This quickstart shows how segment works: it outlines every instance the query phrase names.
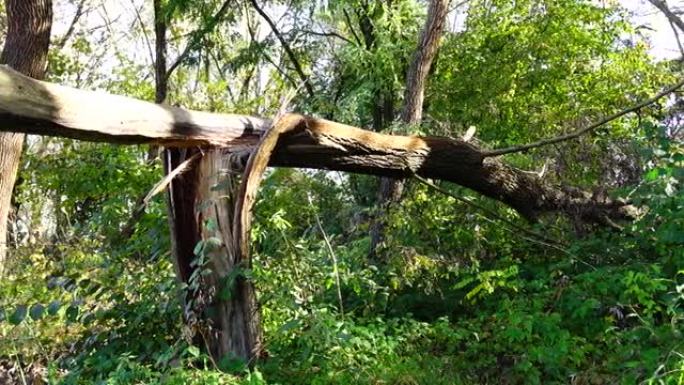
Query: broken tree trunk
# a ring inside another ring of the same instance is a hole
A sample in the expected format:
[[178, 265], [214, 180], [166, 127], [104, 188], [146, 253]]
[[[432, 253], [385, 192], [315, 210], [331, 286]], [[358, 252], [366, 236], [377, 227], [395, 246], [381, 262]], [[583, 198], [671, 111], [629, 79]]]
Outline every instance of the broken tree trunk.
[[[197, 149], [165, 147], [162, 153], [166, 178], [173, 178], [169, 184], [167, 206], [173, 256], [178, 278], [190, 288], [184, 299], [184, 320], [195, 332], [194, 338], [196, 343], [205, 349], [219, 366], [236, 360], [251, 364], [261, 351], [261, 329], [254, 286], [241, 272], [247, 271], [250, 263], [249, 255], [244, 256], [236, 252], [232, 220], [237, 192], [235, 177], [225, 172], [229, 165], [219, 149], [207, 149], [201, 152]], [[169, 77], [176, 67], [169, 71], [166, 64], [167, 22], [162, 0], [154, 0], [155, 47], [155, 103], [162, 104], [167, 98]], [[144, 209], [137, 209], [125, 229], [133, 229]], [[147, 159], [156, 159], [158, 151], [157, 146], [151, 145]], [[169, 177], [169, 173], [177, 172], [179, 166], [187, 171], [178, 178]], [[183, 53], [177, 60], [182, 60]]]
[[[487, 152], [472, 144], [458, 139], [381, 134], [326, 120], [301, 116], [297, 128], [286, 133], [278, 141], [268, 166], [325, 169], [394, 177], [409, 177], [415, 174], [428, 178], [453, 182], [511, 206], [529, 220], [545, 213], [559, 212], [588, 221], [604, 223], [606, 219], [617, 220], [631, 217], [631, 206], [608, 199], [597, 200], [589, 193], [579, 190], [562, 189], [552, 185], [535, 175], [506, 165], [496, 158], [485, 156]], [[0, 70], [0, 131], [19, 131], [33, 134], [69, 137], [77, 139], [103, 142], [137, 144], [147, 143], [188, 148], [207, 147], [228, 147], [232, 153], [243, 153], [244, 160], [270, 126], [270, 120], [242, 115], [215, 114], [159, 105], [119, 96], [70, 88], [28, 78], [3, 66]]]
[[186, 149], [166, 153], [167, 161], [181, 165], [185, 170], [175, 177], [169, 188], [169, 209], [173, 246], [177, 271], [180, 280], [188, 285], [188, 293], [185, 299], [184, 317], [187, 323], [199, 337], [199, 341], [217, 363], [236, 360], [249, 364], [261, 353], [261, 330], [254, 286], [247, 278], [251, 263], [248, 253], [241, 253], [239, 233], [243, 228], [249, 231], [249, 227], [234, 226], [238, 203], [245, 194], [238, 194], [239, 185], [230, 154], [226, 155], [226, 149], [213, 148], [204, 150]]

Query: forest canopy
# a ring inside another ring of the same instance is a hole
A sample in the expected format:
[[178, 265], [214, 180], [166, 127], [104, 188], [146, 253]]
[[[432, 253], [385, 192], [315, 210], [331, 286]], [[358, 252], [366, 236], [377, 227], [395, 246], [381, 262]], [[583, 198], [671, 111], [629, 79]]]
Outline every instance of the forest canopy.
[[[577, 0], [345, 0], [328, 2], [233, 0], [5, 0], [0, 10], [0, 242], [0, 384], [550, 384], [684, 384], [684, 136], [682, 110], [684, 21], [675, 1], [647, 0], [637, 7], [663, 22], [645, 26], [628, 2]], [[667, 31], [677, 52], [666, 59], [654, 53], [653, 31]]]

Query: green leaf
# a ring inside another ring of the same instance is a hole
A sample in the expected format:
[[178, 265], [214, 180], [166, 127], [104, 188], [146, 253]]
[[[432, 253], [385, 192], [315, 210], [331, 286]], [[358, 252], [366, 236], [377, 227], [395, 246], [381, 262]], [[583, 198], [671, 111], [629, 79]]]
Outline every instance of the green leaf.
[[247, 365], [246, 361], [242, 359], [231, 354], [223, 356], [218, 365], [219, 369], [225, 372], [230, 373], [240, 373], [247, 369]]
[[79, 309], [78, 306], [71, 304], [67, 309], [65, 315], [66, 313], [66, 318], [68, 322], [76, 322], [79, 313]]
[[58, 312], [61, 307], [61, 305], [60, 301], [56, 300], [53, 300], [48, 304], [47, 311], [49, 315], [54, 316]]
[[193, 254], [197, 256], [200, 256], [204, 247], [204, 242], [202, 241], [198, 241], [193, 251]]
[[9, 321], [12, 325], [17, 325], [21, 323], [26, 317], [28, 309], [26, 305], [20, 305], [18, 306], [17, 306], [13, 314], [10, 316]]
[[279, 328], [278, 332], [282, 333], [296, 328], [300, 326], [300, 320], [296, 319], [294, 319], [284, 324]]
[[189, 346], [187, 349], [188, 354], [189, 354], [193, 357], [199, 357], [200, 353], [199, 348], [195, 346]]
[[29, 313], [31, 318], [36, 321], [42, 318], [45, 308], [42, 304], [38, 303], [37, 303], [30, 307]]

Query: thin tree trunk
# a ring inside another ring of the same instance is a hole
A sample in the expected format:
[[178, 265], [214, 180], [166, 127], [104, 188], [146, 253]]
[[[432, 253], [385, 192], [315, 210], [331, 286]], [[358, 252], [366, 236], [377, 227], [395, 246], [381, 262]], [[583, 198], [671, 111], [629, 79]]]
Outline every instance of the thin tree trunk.
[[[401, 121], [407, 125], [419, 124], [422, 119], [424, 92], [427, 79], [434, 59], [437, 53], [448, 10], [449, 0], [431, 0], [429, 7], [426, 22], [412, 62], [407, 72], [406, 85], [403, 108], [401, 114]], [[392, 204], [400, 201], [404, 187], [404, 180], [391, 178], [381, 178], [378, 194], [378, 200], [379, 212], [371, 225], [370, 234], [371, 240], [370, 255], [375, 257], [378, 246], [383, 242], [385, 236], [387, 215]]]
[[[0, 62], [7, 65], [24, 74], [41, 80], [45, 74], [52, 20], [52, 5], [51, 0], [5, 0], [8, 29], [5, 44], [0, 58]], [[0, 136], [0, 276], [3, 273], [7, 251], [7, 233], [8, 217], [11, 206], [11, 197], [19, 164], [25, 134], [2, 132]]]
[[167, 23], [162, 6], [162, 0], [154, 0], [153, 6], [154, 8], [155, 49], [155, 103], [159, 104], [164, 103], [167, 97], [168, 89], [168, 83], [166, 57], [167, 47], [166, 30], [167, 32]]

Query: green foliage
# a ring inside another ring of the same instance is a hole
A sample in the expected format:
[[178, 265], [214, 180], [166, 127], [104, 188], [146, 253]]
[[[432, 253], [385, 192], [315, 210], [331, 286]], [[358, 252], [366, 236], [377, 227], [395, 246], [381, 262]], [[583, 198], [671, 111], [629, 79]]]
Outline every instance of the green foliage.
[[[594, 186], [625, 186], [614, 193], [641, 208], [639, 219], [616, 232], [548, 217], [535, 226], [524, 223], [514, 211], [456, 186], [439, 186], [488, 210], [483, 211], [417, 183], [408, 183], [403, 201], [390, 209], [385, 240], [374, 260], [369, 259], [369, 230], [375, 211], [376, 178], [365, 176], [287, 169], [270, 170], [259, 192], [252, 235], [253, 267], [236, 267], [217, 288], [218, 299], [230, 300], [236, 280], [249, 277], [257, 286], [268, 357], [252, 366], [229, 357], [214, 363], [183, 318], [193, 302], [184, 300], [189, 290], [196, 290], [209, 265], [207, 256], [221, 241], [211, 238], [195, 245], [195, 273], [186, 285], [176, 282], [162, 198], [153, 199], [127, 236], [122, 236], [141, 198], [161, 177], [161, 168], [143, 148], [47, 139], [29, 140], [15, 200], [35, 230], [47, 214], [55, 225], [13, 252], [7, 275], [0, 283], [0, 368], [43, 365], [50, 384], [639, 384], [684, 384], [684, 188], [684, 149], [680, 138], [662, 124], [664, 111], [649, 107], [577, 143], [511, 157], [518, 166], [531, 168], [543, 158], [555, 159], [545, 178], [558, 182], [577, 181]], [[473, 124], [478, 138], [494, 146], [530, 141], [582, 126], [587, 118], [615, 111], [645, 96], [673, 77], [672, 68], [651, 61], [641, 40], [631, 37], [635, 30], [620, 7], [581, 0], [470, 1], [463, 29], [446, 34], [426, 97], [427, 124], [410, 130], [455, 136]], [[326, 3], [291, 2], [279, 26], [317, 88], [317, 96], [296, 99], [292, 108], [367, 126], [379, 97], [392, 96], [398, 109], [406, 71], [425, 12], [423, 1], [374, 2], [346, 0]], [[210, 21], [221, 2], [170, 0], [163, 3], [172, 53], [181, 52], [190, 38], [200, 40], [172, 76], [169, 98], [173, 103], [204, 110], [266, 114], [277, 109], [294, 72], [273, 35], [256, 31], [253, 11], [236, 5], [220, 24]], [[50, 53], [51, 79], [152, 100], [154, 91], [149, 65], [129, 57], [130, 48], [109, 47], [82, 33], [63, 51]], [[93, 58], [111, 48], [113, 70], [88, 73]], [[339, 32], [334, 43], [304, 30]], [[551, 245], [515, 228], [520, 225], [556, 242]], [[623, 179], [606, 177], [623, 171], [637, 174]], [[319, 219], [332, 247], [332, 255], [318, 226]], [[254, 27], [248, 39], [239, 30]], [[632, 162], [625, 169], [618, 158]]]

